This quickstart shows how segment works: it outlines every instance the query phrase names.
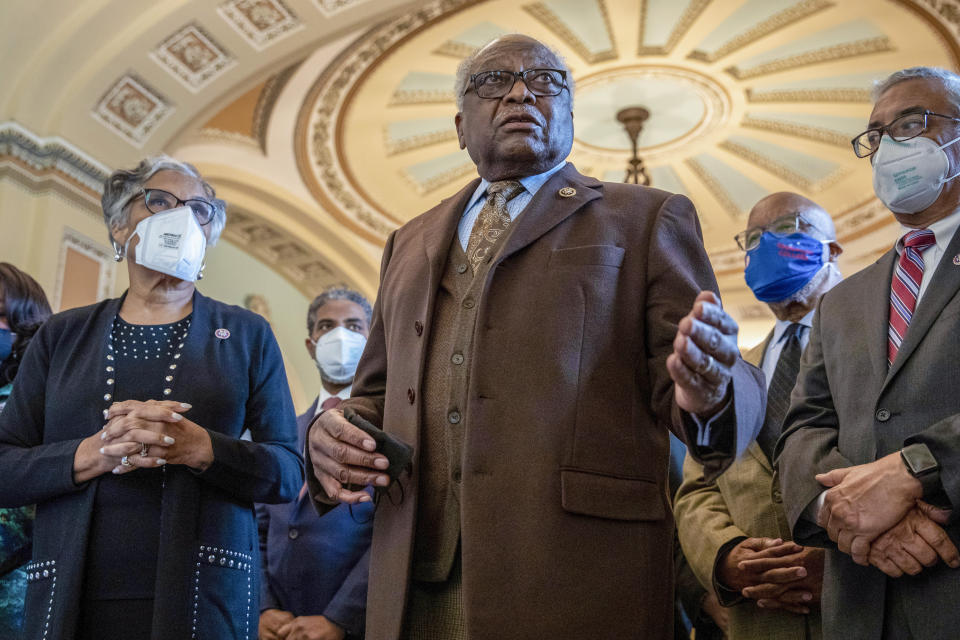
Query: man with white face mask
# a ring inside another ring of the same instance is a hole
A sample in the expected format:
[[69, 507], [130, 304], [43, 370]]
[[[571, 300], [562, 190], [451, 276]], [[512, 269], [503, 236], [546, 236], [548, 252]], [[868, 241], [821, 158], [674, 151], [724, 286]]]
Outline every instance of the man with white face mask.
[[868, 130], [852, 140], [857, 156], [871, 160], [875, 192], [902, 226], [897, 244], [871, 266], [844, 281], [824, 296], [817, 311], [776, 453], [785, 510], [796, 542], [827, 547], [822, 603], [824, 637], [848, 639], [900, 638], [917, 639], [956, 637], [960, 616], [955, 600], [960, 587], [960, 528], [955, 517], [960, 503], [960, 396], [953, 388], [960, 377], [960, 360], [957, 356], [957, 320], [960, 315], [960, 185], [960, 76], [942, 69], [914, 68], [896, 72], [877, 86]]
[[679, 536], [689, 564], [698, 577], [729, 610], [728, 637], [734, 640], [785, 638], [800, 640], [820, 638], [819, 604], [824, 556], [822, 549], [801, 546], [791, 540], [777, 482], [773, 476], [773, 451], [798, 371], [801, 353], [807, 344], [814, 311], [822, 295], [842, 280], [836, 262], [842, 252], [830, 215], [814, 202], [796, 193], [780, 192], [761, 199], [750, 212], [746, 230], [736, 235], [736, 241], [745, 254], [745, 279], [757, 298], [769, 306], [777, 321], [763, 342], [742, 354], [746, 361], [764, 369], [767, 386], [767, 406], [764, 424], [757, 438], [727, 472], [714, 480], [706, 481], [703, 467], [688, 455], [683, 463], [684, 479], [676, 495], [674, 509]]
[[[262, 570], [259, 633], [261, 640], [297, 637], [337, 640], [345, 638], [359, 638], [363, 635], [373, 511], [372, 503], [340, 506], [319, 517], [304, 489], [293, 503], [277, 505], [258, 505], [258, 522], [260, 529]], [[346, 287], [333, 287], [318, 295], [310, 305], [307, 316], [308, 336], [304, 344], [317, 365], [322, 383], [318, 397], [307, 411], [298, 417], [299, 446], [303, 448], [306, 429], [315, 416], [349, 398], [354, 374], [369, 332], [371, 305], [363, 295]]]

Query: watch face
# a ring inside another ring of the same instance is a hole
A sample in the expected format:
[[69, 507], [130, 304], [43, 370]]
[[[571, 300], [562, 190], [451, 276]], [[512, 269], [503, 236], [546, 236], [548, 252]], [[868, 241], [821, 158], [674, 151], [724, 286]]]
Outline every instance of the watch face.
[[939, 466], [929, 449], [926, 445], [917, 443], [910, 445], [901, 450], [901, 455], [909, 471], [915, 476], [919, 476], [930, 473], [937, 470]]

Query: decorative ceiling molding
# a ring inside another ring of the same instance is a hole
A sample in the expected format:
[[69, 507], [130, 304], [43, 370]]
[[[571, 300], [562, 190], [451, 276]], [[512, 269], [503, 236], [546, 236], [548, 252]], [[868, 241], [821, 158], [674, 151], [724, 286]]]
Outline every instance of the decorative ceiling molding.
[[[833, 162], [804, 154], [781, 146], [752, 140], [738, 136], [722, 141], [718, 146], [728, 152], [738, 156], [766, 170], [797, 187], [813, 193], [821, 191], [831, 186], [849, 173], [844, 167]], [[802, 172], [801, 167], [808, 169], [806, 173]]]
[[743, 13], [754, 10], [753, 3], [770, 3], [770, 0], [755, 0], [745, 5], [718, 26], [708, 37], [721, 33], [734, 36], [711, 51], [698, 47], [691, 52], [690, 58], [707, 62], [713, 62], [791, 24], [834, 5], [830, 0], [801, 0], [748, 27], [739, 33], [731, 34], [731, 23], [743, 18]]
[[304, 28], [303, 24], [282, 0], [230, 0], [220, 5], [217, 10], [224, 20], [256, 50], [261, 51], [282, 39]]
[[343, 110], [353, 90], [369, 70], [371, 62], [386, 55], [389, 50], [415, 33], [455, 10], [475, 4], [478, 0], [435, 0], [424, 7], [373, 29], [349, 46], [325, 69], [309, 91], [298, 119], [295, 132], [297, 165], [303, 181], [322, 207], [342, 223], [365, 239], [381, 245], [388, 234], [400, 224], [401, 220], [377, 207], [363, 192], [347, 168], [341, 147]]
[[283, 89], [289, 80], [300, 66], [303, 61], [298, 61], [280, 72], [268, 78], [259, 96], [254, 110], [252, 130], [262, 152], [266, 154], [266, 139], [268, 126], [273, 109]]
[[[639, 31], [639, 38], [637, 52], [637, 56], [654, 55], [666, 55], [672, 52], [677, 43], [689, 30], [706, 7], [710, 4], [710, 0], [641, 0]], [[648, 26], [656, 33], [663, 33], [663, 28], [653, 29], [651, 24], [651, 13], [655, 7], [659, 11], [658, 15], [665, 13], [669, 16], [672, 11], [674, 20], [664, 44], [651, 44], [646, 37]]]
[[421, 118], [410, 120], [388, 122], [383, 127], [383, 135], [384, 143], [388, 156], [448, 141], [457, 139], [456, 129], [452, 125], [449, 118]]
[[416, 189], [418, 193], [424, 194], [451, 183], [459, 178], [475, 173], [475, 166], [473, 162], [465, 152], [461, 151], [405, 167], [401, 173], [408, 183]]
[[34, 179], [55, 175], [67, 183], [73, 185], [79, 194], [96, 203], [98, 207], [103, 184], [110, 172], [109, 168], [60, 137], [41, 138], [16, 122], [8, 121], [0, 124], [0, 162], [8, 163], [25, 171]]
[[358, 5], [369, 0], [314, 0], [314, 1], [321, 13], [327, 17], [329, 17], [341, 12], [352, 6]]
[[686, 165], [697, 175], [727, 212], [736, 220], [741, 220], [757, 201], [769, 194], [768, 190], [737, 169], [721, 159], [709, 153], [701, 153], [685, 160]]
[[150, 57], [192, 92], [196, 93], [222, 75], [229, 69], [236, 65], [236, 60], [201, 27], [196, 22], [187, 25], [169, 37], [150, 53]]
[[802, 40], [792, 42], [735, 64], [725, 70], [736, 79], [741, 80], [810, 65], [893, 50], [894, 48], [888, 36], [880, 32], [867, 21], [852, 21], [808, 37]]
[[134, 73], [128, 72], [117, 80], [96, 104], [91, 113], [92, 117], [137, 148], [141, 148], [157, 126], [174, 112], [173, 104]]
[[770, 114], [754, 114], [746, 113], [741, 124], [745, 127], [752, 128], [801, 137], [834, 145], [842, 148], [849, 149], [852, 135], [839, 131], [812, 124], [773, 118]]
[[509, 31], [490, 22], [484, 21], [461, 33], [443, 42], [433, 53], [462, 59], [471, 55], [480, 47]]
[[[523, 9], [541, 23], [589, 64], [593, 64], [618, 58], [616, 45], [605, 0], [580, 0], [574, 5], [570, 3], [547, 0], [523, 5]], [[601, 48], [597, 48], [585, 40], [587, 30], [593, 22], [600, 22], [603, 26], [607, 43]], [[580, 14], [574, 19], [568, 16], [562, 15], [557, 11], [566, 12], [574, 8]]]
[[280, 229], [260, 216], [231, 206], [229, 210], [228, 223], [224, 229], [223, 237], [263, 262], [271, 269], [282, 276], [307, 297], [311, 299], [321, 290], [343, 279], [318, 256], [316, 252], [298, 238]]
[[453, 102], [455, 98], [453, 90], [454, 76], [449, 74], [427, 72], [411, 71], [401, 79], [391, 98], [389, 105], [403, 105], [445, 103]]

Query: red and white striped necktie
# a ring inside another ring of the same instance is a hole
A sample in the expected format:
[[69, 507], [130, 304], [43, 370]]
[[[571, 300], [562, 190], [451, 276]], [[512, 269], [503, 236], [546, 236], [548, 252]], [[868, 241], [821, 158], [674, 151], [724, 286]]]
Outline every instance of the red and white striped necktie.
[[913, 315], [916, 305], [924, 270], [923, 251], [936, 243], [935, 234], [927, 229], [919, 229], [906, 234], [903, 239], [903, 248], [891, 284], [890, 307], [888, 339], [888, 366], [894, 362]]

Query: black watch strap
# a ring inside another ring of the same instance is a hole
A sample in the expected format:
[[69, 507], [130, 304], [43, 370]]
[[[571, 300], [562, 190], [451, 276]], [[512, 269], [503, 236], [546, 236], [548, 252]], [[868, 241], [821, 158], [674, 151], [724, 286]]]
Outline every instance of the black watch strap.
[[910, 474], [919, 480], [923, 488], [924, 498], [936, 492], [942, 491], [942, 486], [940, 481], [939, 464], [925, 443], [913, 443], [901, 449], [901, 458]]

